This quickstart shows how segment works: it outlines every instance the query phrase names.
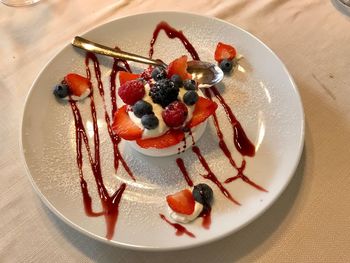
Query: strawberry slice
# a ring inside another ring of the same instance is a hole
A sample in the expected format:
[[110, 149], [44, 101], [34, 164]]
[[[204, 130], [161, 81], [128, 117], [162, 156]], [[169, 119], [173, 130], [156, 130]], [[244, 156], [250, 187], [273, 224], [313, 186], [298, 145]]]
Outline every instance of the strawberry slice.
[[89, 79], [80, 75], [74, 73], [70, 73], [65, 76], [64, 80], [68, 86], [71, 93], [72, 94], [76, 96], [81, 96], [86, 90], [90, 88], [91, 84], [89, 80]]
[[199, 97], [194, 109], [192, 118], [190, 121], [188, 126], [191, 128], [195, 126], [196, 126], [204, 121], [210, 116], [214, 113], [218, 106], [217, 104], [209, 99], [203, 98], [204, 97]]
[[120, 71], [119, 74], [119, 78], [120, 86], [127, 82], [127, 81], [134, 80], [140, 78], [140, 74], [136, 74], [128, 72], [122, 71]]
[[125, 105], [120, 108], [117, 111], [114, 116], [112, 127], [113, 130], [117, 135], [126, 140], [135, 140], [141, 138], [142, 134], [142, 129], [141, 129], [130, 119], [128, 114], [127, 111], [127, 106]]
[[191, 192], [189, 189], [185, 189], [172, 195], [168, 195], [166, 198], [168, 204], [170, 208], [174, 211], [178, 213], [189, 215], [193, 213], [195, 205], [195, 201]]
[[233, 46], [219, 42], [217, 45], [215, 52], [215, 59], [219, 64], [222, 60], [226, 59], [231, 60], [235, 57], [237, 53], [235, 48]]
[[183, 131], [181, 130], [172, 130], [172, 129], [168, 131], [168, 132], [161, 136], [153, 138], [144, 139], [140, 139], [136, 140], [137, 143], [140, 147], [145, 148], [149, 148], [153, 147], [154, 148], [161, 149], [169, 147], [175, 145], [183, 140], [185, 135]]
[[184, 55], [170, 63], [168, 67], [168, 78], [170, 78], [175, 74], [179, 75], [182, 79], [182, 80], [191, 79], [191, 73], [190, 75], [187, 71], [187, 56]]

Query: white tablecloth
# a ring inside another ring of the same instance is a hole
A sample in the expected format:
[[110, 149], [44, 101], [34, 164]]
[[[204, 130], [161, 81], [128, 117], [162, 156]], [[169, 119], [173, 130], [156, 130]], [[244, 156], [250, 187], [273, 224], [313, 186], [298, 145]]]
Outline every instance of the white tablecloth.
[[[127, 0], [123, 1], [101, 0], [97, 1], [79, 0], [43, 0], [38, 5], [22, 8], [12, 8], [0, 5], [0, 171], [0, 262], [220, 262], [349, 262], [350, 254], [350, 102], [350, 19], [338, 12], [328, 0], [312, 0], [294, 1], [290, 0], [232, 1], [217, 0], [187, 1]], [[247, 227], [235, 234], [205, 246], [183, 251], [155, 253], [131, 251], [110, 246], [91, 239], [75, 231], [53, 215], [41, 202], [30, 185], [20, 156], [19, 143], [19, 128], [25, 97], [34, 79], [50, 58], [75, 36], [109, 20], [132, 14], [158, 10], [182, 10], [217, 17], [244, 28], [257, 36], [276, 52], [284, 62], [295, 79], [300, 91], [305, 110], [306, 124], [305, 148], [298, 170], [285, 192], [269, 210]]]

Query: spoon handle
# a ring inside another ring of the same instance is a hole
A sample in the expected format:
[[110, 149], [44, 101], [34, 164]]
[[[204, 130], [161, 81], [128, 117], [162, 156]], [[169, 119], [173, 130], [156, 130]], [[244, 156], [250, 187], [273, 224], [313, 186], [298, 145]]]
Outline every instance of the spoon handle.
[[94, 53], [112, 57], [141, 63], [146, 64], [157, 66], [166, 67], [167, 65], [163, 62], [160, 60], [155, 60], [145, 57], [130, 53], [119, 50], [112, 48], [93, 42], [81, 37], [77, 36], [72, 40], [72, 45], [81, 49], [92, 52]]

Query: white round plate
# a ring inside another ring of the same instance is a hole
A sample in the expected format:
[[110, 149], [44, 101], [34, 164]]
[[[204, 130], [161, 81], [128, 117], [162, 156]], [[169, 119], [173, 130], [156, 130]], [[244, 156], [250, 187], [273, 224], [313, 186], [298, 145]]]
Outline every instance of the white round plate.
[[[160, 21], [165, 21], [177, 29], [181, 29], [198, 52], [202, 60], [214, 62], [214, 52], [218, 41], [233, 44], [244, 57], [240, 62], [240, 67], [231, 75], [226, 77], [218, 87], [222, 95], [232, 108], [257, 150], [255, 158], [246, 158], [247, 166], [245, 173], [250, 179], [267, 189], [268, 193], [259, 191], [240, 180], [225, 185], [231, 193], [242, 205], [238, 206], [227, 200], [214, 184], [202, 177], [204, 170], [196, 156], [190, 149], [181, 155], [195, 184], [205, 182], [213, 187], [215, 199], [212, 212], [212, 223], [209, 230], [203, 228], [199, 219], [185, 227], [197, 237], [175, 236], [175, 229], [159, 218], [159, 212], [168, 216], [165, 196], [188, 187], [175, 162], [178, 155], [160, 158], [142, 156], [124, 142], [120, 143], [120, 150], [137, 179], [134, 183], [121, 167], [115, 172], [113, 166], [113, 153], [102, 111], [102, 104], [97, 91], [95, 95], [100, 133], [103, 176], [106, 186], [111, 192], [124, 181], [128, 185], [120, 204], [120, 211], [113, 239], [109, 241], [105, 239], [106, 229], [104, 217], [87, 217], [84, 212], [76, 160], [74, 120], [69, 104], [59, 103], [52, 94], [52, 88], [69, 72], [85, 74], [84, 53], [67, 44], [46, 66], [35, 81], [28, 95], [24, 111], [22, 127], [22, 145], [24, 157], [30, 179], [43, 202], [58, 216], [77, 230], [94, 238], [118, 246], [147, 250], [165, 250], [191, 247], [212, 241], [234, 232], [246, 225], [266, 210], [278, 197], [285, 188], [295, 172], [303, 148], [304, 132], [304, 122], [303, 109], [297, 89], [290, 75], [281, 61], [266, 45], [249, 33], [235, 26], [217, 19], [192, 14], [171, 12], [157, 12], [125, 17], [100, 26], [83, 35], [87, 38], [111, 47], [116, 45], [125, 50], [147, 56], [153, 30]], [[197, 143], [211, 168], [222, 182], [236, 173], [220, 149], [212, 120], [210, 120], [204, 134]], [[179, 41], [168, 39], [162, 32], [155, 47], [154, 57], [169, 62], [187, 52]], [[227, 143], [236, 161], [241, 163], [241, 157], [234, 148], [232, 137], [232, 130], [226, 118], [223, 108], [219, 106], [217, 113]], [[93, 177], [89, 169], [89, 164], [84, 153], [84, 171], [95, 210], [101, 209]], [[88, 100], [78, 103], [92, 144], [92, 126]], [[99, 57], [108, 101], [109, 87], [108, 82], [112, 59]]]

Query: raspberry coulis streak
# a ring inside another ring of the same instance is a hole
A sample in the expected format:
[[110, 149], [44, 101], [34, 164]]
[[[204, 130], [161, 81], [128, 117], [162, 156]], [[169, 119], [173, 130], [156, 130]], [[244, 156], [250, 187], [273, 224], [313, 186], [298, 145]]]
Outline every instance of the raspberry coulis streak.
[[177, 158], [176, 161], [177, 164], [185, 179], [189, 187], [193, 187], [194, 184], [193, 183], [188, 173], [184, 164], [184, 163], [183, 159], [179, 158]]
[[195, 238], [195, 235], [189, 231], [183, 226], [177, 223], [173, 223], [169, 220], [162, 214], [159, 214], [159, 215], [163, 220], [176, 229], [175, 235], [176, 234], [178, 236], [185, 234], [193, 238]]
[[[101, 75], [100, 66], [97, 58], [95, 54], [88, 52], [86, 55], [86, 60], [85, 60], [87, 75], [88, 79], [91, 80], [91, 72], [89, 66], [89, 61], [92, 60], [93, 62], [95, 75], [98, 85], [97, 85], [103, 104], [105, 119], [107, 126], [108, 132], [113, 145], [114, 155], [114, 164], [116, 171], [118, 168], [119, 161], [121, 162], [124, 168], [130, 177], [135, 181], [135, 178], [129, 167], [121, 155], [118, 146], [121, 140], [118, 136], [113, 133], [111, 125], [111, 121], [108, 113], [104, 96], [104, 89], [103, 84], [101, 79]], [[111, 74], [115, 77], [117, 72], [124, 68], [122, 68], [119, 65], [118, 61], [115, 61]], [[115, 87], [114, 92], [111, 97], [112, 103], [112, 110], [112, 114], [116, 107], [116, 102]], [[113, 87], [111, 84], [111, 94]], [[112, 85], [112, 80], [110, 80], [110, 81]], [[125, 61], [124, 64], [127, 65]], [[115, 84], [115, 78], [114, 81]]]
[[[78, 107], [75, 101], [71, 98], [69, 100], [73, 114], [75, 123], [76, 141], [76, 157], [80, 180], [80, 184], [83, 198], [84, 209], [87, 216], [91, 217], [104, 216], [106, 224], [106, 238], [110, 239], [113, 237], [119, 212], [119, 205], [122, 195], [126, 188], [126, 184], [124, 182], [111, 196], [108, 192], [104, 184], [102, 174], [100, 158], [100, 145], [99, 132], [97, 122], [97, 118], [92, 85], [91, 92], [89, 96], [91, 113], [94, 133], [94, 157], [92, 154], [86, 130]], [[91, 60], [93, 63], [94, 72], [97, 82], [97, 87], [103, 103], [104, 115], [109, 135], [113, 145], [114, 155], [114, 166], [117, 171], [120, 162], [130, 177], [135, 181], [135, 178], [129, 167], [121, 155], [118, 146], [121, 140], [118, 136], [113, 133], [111, 125], [111, 120], [107, 110], [104, 94], [104, 89], [101, 77], [101, 72], [99, 62], [96, 56], [92, 53], [86, 53], [85, 61], [87, 78], [91, 81], [92, 74], [89, 65]], [[92, 200], [88, 190], [88, 186], [84, 178], [83, 171], [83, 159], [82, 148], [84, 144], [88, 155], [88, 158], [95, 181], [102, 208], [102, 212], [94, 212], [92, 208]], [[116, 111], [117, 107], [116, 102], [116, 76], [119, 71], [130, 71], [130, 68], [126, 61], [119, 60], [115, 59], [110, 77], [110, 92], [112, 108], [112, 116]]]
[[[123, 193], [127, 185], [124, 183], [116, 190], [114, 194], [110, 196], [104, 184], [102, 174], [100, 162], [100, 145], [95, 106], [93, 95], [93, 91], [89, 94], [91, 111], [93, 121], [94, 137], [94, 157], [92, 156], [91, 149], [89, 145], [89, 142], [79, 109], [76, 104], [76, 102], [71, 99], [69, 100], [74, 117], [76, 134], [76, 158], [79, 171], [81, 189], [83, 197], [84, 209], [88, 217], [89, 216], [94, 217], [103, 215], [105, 217], [106, 227], [106, 238], [110, 239], [114, 236], [114, 231], [119, 212], [119, 205]], [[83, 174], [83, 161], [82, 148], [83, 144], [85, 145], [92, 173], [93, 173], [97, 189], [100, 199], [102, 207], [102, 212], [94, 212], [92, 209], [92, 201], [88, 191], [88, 187]]]

